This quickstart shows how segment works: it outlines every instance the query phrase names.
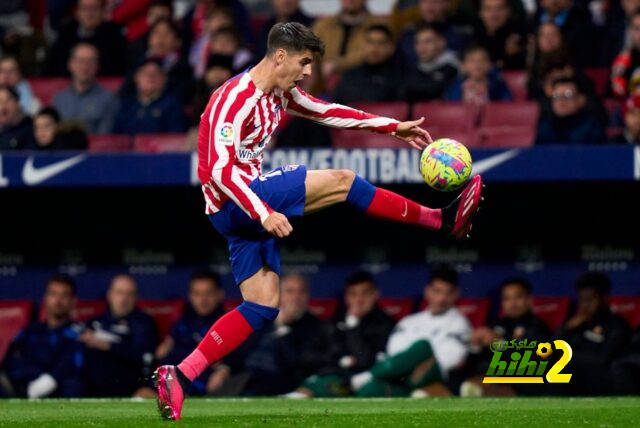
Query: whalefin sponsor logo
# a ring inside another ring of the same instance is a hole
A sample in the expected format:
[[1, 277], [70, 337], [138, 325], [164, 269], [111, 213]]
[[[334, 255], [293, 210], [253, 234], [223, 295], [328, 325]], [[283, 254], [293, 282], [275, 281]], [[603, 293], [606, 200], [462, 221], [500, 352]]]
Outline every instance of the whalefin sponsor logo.
[[35, 158], [34, 156], [29, 156], [24, 164], [22, 172], [22, 179], [25, 184], [29, 186], [34, 186], [42, 183], [60, 174], [85, 160], [87, 156], [86, 154], [79, 154], [79, 155], [60, 161], [43, 166], [36, 167], [34, 164]]

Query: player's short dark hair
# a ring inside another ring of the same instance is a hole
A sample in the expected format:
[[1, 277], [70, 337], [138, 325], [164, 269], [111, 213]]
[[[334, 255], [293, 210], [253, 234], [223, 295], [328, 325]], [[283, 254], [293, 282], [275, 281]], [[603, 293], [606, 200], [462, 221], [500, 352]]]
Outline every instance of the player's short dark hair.
[[555, 79], [552, 83], [552, 88], [555, 89], [558, 85], [565, 84], [569, 84], [574, 85], [578, 93], [583, 94], [585, 93], [584, 85], [582, 84], [580, 80], [575, 78], [576, 77], [560, 77], [562, 78]]
[[66, 274], [62, 273], [55, 273], [48, 278], [47, 285], [47, 289], [50, 284], [54, 283], [58, 284], [62, 284], [68, 287], [71, 292], [73, 296], [76, 296], [77, 289], [75, 281], [72, 277]]
[[47, 116], [51, 118], [56, 123], [60, 123], [61, 118], [58, 112], [55, 108], [51, 107], [44, 107], [37, 112], [36, 117], [41, 116]]
[[393, 33], [389, 27], [383, 24], [372, 24], [367, 27], [365, 31], [366, 33], [375, 32], [379, 32], [384, 34], [386, 38], [390, 41], [393, 41], [394, 39]]
[[594, 290], [598, 295], [602, 296], [606, 296], [610, 293], [611, 289], [611, 283], [610, 279], [606, 274], [599, 272], [586, 272], [579, 276], [576, 281], [575, 287], [578, 292], [589, 289]]
[[416, 35], [422, 32], [429, 31], [430, 31], [434, 33], [439, 37], [444, 39], [444, 29], [442, 25], [438, 23], [420, 23], [416, 28], [414, 35], [415, 34]]
[[515, 285], [521, 288], [527, 295], [531, 295], [532, 287], [529, 281], [524, 278], [520, 277], [511, 277], [503, 281], [500, 286], [500, 292], [502, 293], [507, 287]]
[[325, 43], [308, 28], [302, 24], [295, 22], [278, 23], [273, 26], [269, 32], [267, 43], [267, 56], [271, 55], [278, 49], [283, 49], [289, 52], [301, 52], [308, 50], [314, 54], [320, 56], [324, 55]]
[[362, 283], [366, 282], [370, 283], [375, 286], [376, 286], [374, 278], [372, 274], [366, 271], [362, 270], [358, 270], [350, 274], [346, 279], [345, 285], [345, 289], [351, 286]]
[[213, 283], [216, 289], [221, 289], [221, 283], [220, 276], [216, 273], [208, 269], [200, 269], [193, 272], [190, 278], [190, 285], [194, 281], [198, 280], [202, 280], [209, 281]]
[[429, 279], [430, 284], [436, 280], [440, 280], [448, 283], [454, 286], [454, 287], [458, 287], [459, 278], [458, 273], [454, 270], [447, 266], [436, 266], [431, 272]]

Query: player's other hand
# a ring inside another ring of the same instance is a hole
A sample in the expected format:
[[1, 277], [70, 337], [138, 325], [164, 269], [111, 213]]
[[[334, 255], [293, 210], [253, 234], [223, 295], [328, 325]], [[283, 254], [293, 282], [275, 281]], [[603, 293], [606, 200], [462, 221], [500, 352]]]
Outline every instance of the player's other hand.
[[264, 229], [269, 233], [279, 238], [283, 238], [289, 236], [293, 229], [286, 216], [280, 213], [276, 212], [272, 212], [265, 220], [263, 224]]
[[422, 149], [424, 148], [433, 141], [429, 133], [419, 126], [424, 122], [424, 116], [419, 119], [412, 121], [406, 121], [398, 124], [395, 134], [396, 137], [404, 141], [416, 149]]

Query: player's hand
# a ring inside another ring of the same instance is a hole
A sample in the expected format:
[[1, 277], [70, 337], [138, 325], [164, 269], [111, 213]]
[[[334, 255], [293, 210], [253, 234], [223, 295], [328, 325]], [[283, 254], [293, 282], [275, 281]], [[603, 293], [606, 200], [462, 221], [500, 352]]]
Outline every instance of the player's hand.
[[293, 229], [286, 216], [280, 213], [276, 212], [272, 212], [265, 220], [263, 224], [264, 229], [269, 233], [279, 238], [283, 238], [289, 236]]
[[429, 133], [419, 126], [425, 121], [423, 116], [419, 120], [409, 121], [399, 123], [395, 132], [396, 137], [404, 141], [413, 147], [420, 150], [424, 148], [433, 141]]

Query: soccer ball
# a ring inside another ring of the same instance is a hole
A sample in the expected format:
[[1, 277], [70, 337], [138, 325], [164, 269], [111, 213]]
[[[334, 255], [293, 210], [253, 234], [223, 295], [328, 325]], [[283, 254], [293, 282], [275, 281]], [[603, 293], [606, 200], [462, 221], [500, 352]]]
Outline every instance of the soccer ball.
[[426, 183], [435, 190], [442, 191], [451, 191], [459, 188], [467, 182], [471, 174], [472, 166], [472, 161], [471, 156], [467, 148], [461, 143], [455, 140], [446, 138], [442, 138], [435, 141], [425, 148], [421, 156], [420, 163], [420, 171]]

